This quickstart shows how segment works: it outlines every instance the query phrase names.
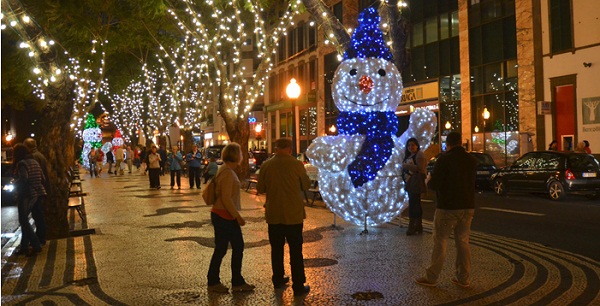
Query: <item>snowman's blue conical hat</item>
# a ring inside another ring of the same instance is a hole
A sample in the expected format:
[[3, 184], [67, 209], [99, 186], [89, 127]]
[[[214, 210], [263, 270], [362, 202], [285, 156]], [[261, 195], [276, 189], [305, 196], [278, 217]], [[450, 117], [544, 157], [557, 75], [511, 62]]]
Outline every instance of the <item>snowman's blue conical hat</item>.
[[382, 58], [389, 61], [392, 61], [392, 55], [387, 47], [383, 38], [383, 34], [379, 28], [380, 18], [376, 9], [372, 7], [369, 7], [362, 11], [359, 17], [359, 26], [354, 32], [349, 46], [344, 54], [344, 59], [361, 58]]

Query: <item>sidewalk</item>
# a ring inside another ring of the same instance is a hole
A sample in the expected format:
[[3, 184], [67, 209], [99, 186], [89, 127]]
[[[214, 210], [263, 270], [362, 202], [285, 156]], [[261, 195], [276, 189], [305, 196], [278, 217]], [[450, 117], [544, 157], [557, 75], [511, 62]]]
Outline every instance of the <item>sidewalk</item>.
[[[600, 263], [584, 257], [526, 242], [478, 233], [472, 233], [473, 283], [471, 288], [463, 289], [450, 282], [453, 270], [454, 252], [453, 242], [449, 242], [447, 263], [436, 288], [425, 288], [414, 283], [413, 279], [421, 274], [428, 263], [432, 246], [431, 223], [425, 222], [425, 233], [420, 236], [406, 236], [398, 221], [369, 229], [369, 233], [361, 235], [362, 227], [349, 224], [337, 217], [337, 228], [332, 227], [333, 215], [321, 204], [306, 208], [307, 216], [304, 227], [304, 253], [307, 278], [312, 291], [305, 298], [294, 298], [291, 287], [276, 291], [271, 286], [270, 252], [263, 207], [265, 197], [242, 191], [243, 215], [247, 222], [243, 229], [245, 244], [243, 273], [247, 282], [257, 286], [254, 293], [207, 294], [206, 275], [212, 251], [213, 235], [208, 206], [201, 201], [200, 190], [188, 188], [187, 178], [182, 178], [182, 190], [169, 190], [169, 176], [161, 176], [162, 190], [148, 189], [148, 177], [135, 174], [95, 178], [84, 177], [83, 188], [89, 194], [86, 198], [87, 227], [95, 229], [96, 234], [50, 241], [41, 254], [32, 258], [11, 256], [17, 241], [2, 249], [2, 304], [113, 305], [424, 305], [444, 304], [449, 305], [527, 304], [560, 305], [571, 304], [577, 305], [600, 304]], [[222, 282], [230, 287], [230, 251], [224, 260], [221, 275]], [[81, 222], [75, 212], [72, 222]], [[290, 272], [286, 253], [286, 271]]]

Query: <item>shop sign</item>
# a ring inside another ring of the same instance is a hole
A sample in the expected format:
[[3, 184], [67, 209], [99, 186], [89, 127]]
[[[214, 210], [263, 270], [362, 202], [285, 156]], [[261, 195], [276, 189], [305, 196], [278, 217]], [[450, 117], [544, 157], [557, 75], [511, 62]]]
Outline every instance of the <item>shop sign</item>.
[[406, 87], [403, 90], [402, 98], [400, 104], [408, 104], [413, 103], [418, 101], [429, 100], [437, 100], [439, 96], [439, 85], [437, 81], [434, 82]]

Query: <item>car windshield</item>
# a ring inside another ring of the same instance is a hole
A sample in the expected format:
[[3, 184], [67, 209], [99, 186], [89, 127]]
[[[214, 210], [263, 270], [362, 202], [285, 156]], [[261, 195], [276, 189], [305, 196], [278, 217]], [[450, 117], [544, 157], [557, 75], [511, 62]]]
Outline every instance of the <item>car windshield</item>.
[[478, 165], [489, 166], [495, 166], [495, 164], [492, 158], [487, 154], [472, 154], [477, 160], [478, 161]]

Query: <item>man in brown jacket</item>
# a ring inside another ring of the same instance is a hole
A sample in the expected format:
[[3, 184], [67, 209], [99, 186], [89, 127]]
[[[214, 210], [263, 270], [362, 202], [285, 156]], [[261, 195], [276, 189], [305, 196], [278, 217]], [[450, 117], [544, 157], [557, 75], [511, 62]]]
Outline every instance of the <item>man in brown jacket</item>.
[[301, 193], [310, 188], [310, 180], [302, 163], [291, 156], [292, 144], [290, 139], [282, 138], [275, 141], [276, 151], [275, 156], [262, 164], [259, 174], [257, 189], [259, 193], [266, 193], [266, 221], [268, 225], [269, 240], [271, 245], [272, 281], [276, 289], [282, 288], [290, 279], [284, 276], [284, 246], [287, 239], [289, 247], [294, 296], [306, 295], [310, 290], [310, 286], [305, 286], [306, 279], [304, 269], [302, 249], [303, 239], [302, 235], [303, 221], [306, 216], [303, 199]]

